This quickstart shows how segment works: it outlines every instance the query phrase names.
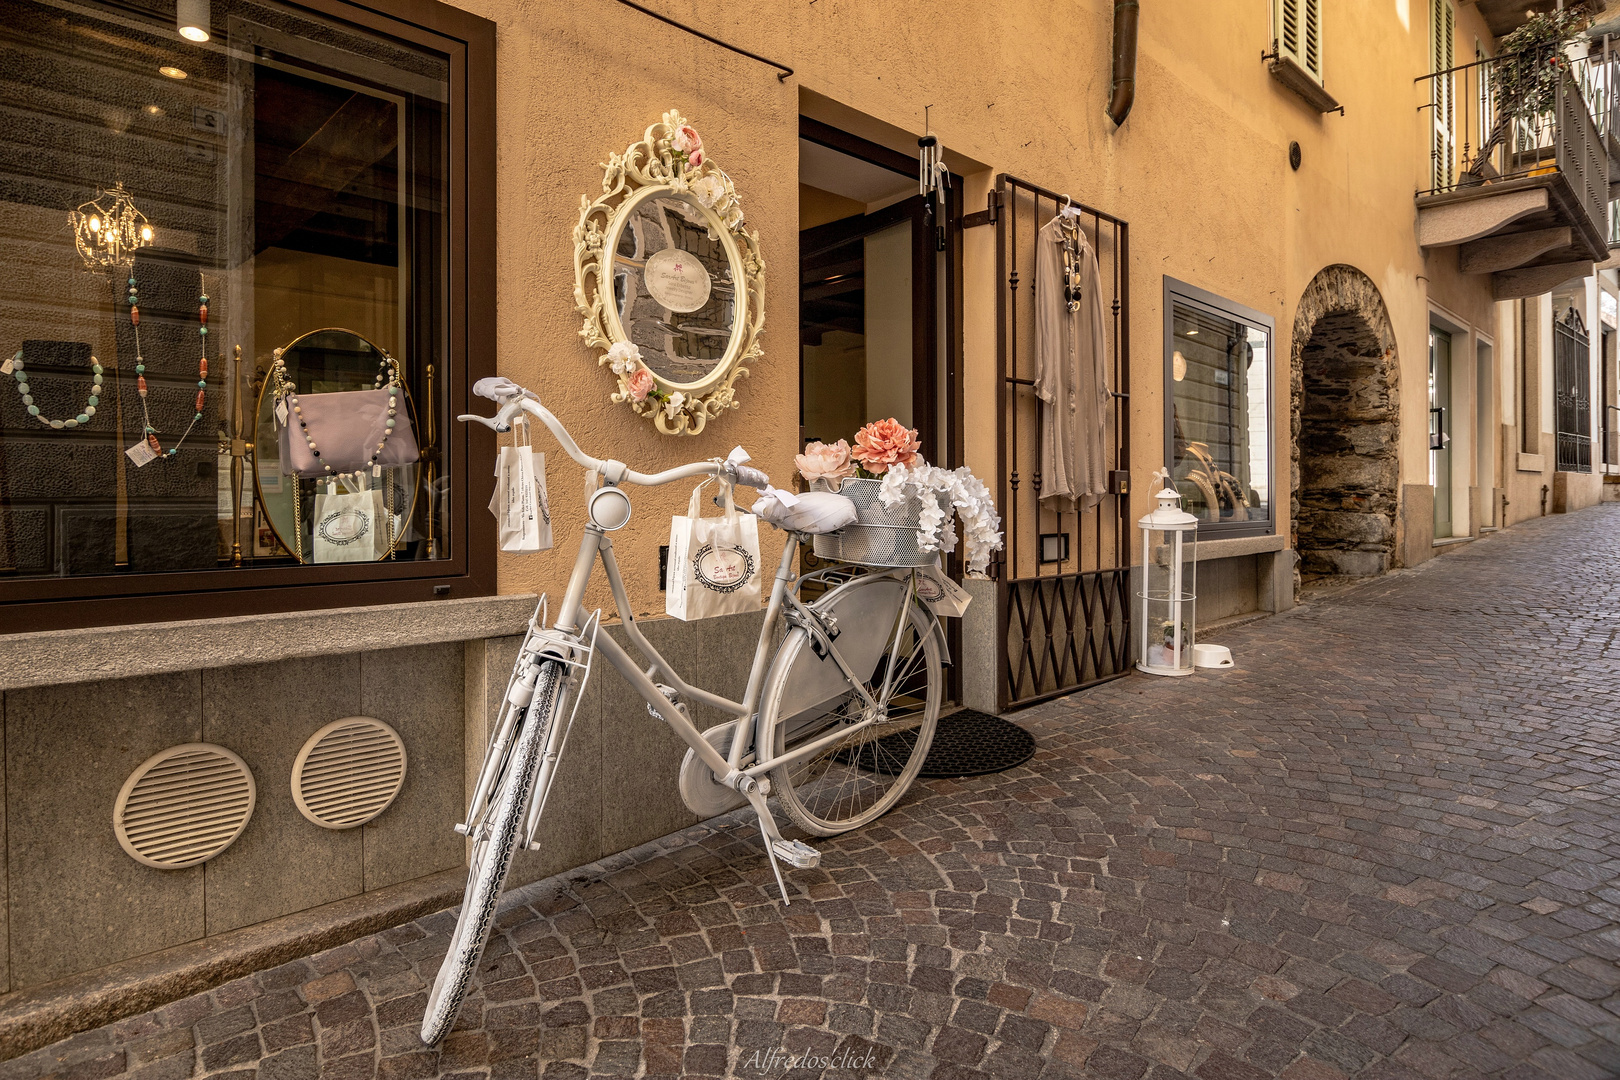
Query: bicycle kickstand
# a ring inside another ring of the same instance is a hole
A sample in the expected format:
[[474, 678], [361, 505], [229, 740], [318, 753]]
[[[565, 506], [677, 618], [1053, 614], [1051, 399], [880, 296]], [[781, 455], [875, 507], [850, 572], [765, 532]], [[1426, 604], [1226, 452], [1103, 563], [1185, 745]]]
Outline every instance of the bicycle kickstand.
[[756, 813], [770, 864], [785, 905], [792, 905], [777, 860], [784, 860], [797, 869], [812, 869], [819, 865], [820, 852], [799, 840], [788, 840], [781, 836], [767, 802], [768, 788], [757, 782], [750, 785], [744, 793]]

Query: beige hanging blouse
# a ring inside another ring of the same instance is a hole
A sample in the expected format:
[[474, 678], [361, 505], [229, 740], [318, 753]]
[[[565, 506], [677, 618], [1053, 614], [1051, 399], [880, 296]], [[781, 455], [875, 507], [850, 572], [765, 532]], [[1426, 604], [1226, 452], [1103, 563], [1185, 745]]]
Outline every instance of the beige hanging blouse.
[[1098, 261], [1082, 227], [1065, 228], [1065, 219], [1061, 214], [1039, 231], [1035, 256], [1035, 389], [1040, 401], [1040, 500], [1060, 510], [1092, 508], [1107, 492], [1106, 422], [1108, 397], [1104, 310]]

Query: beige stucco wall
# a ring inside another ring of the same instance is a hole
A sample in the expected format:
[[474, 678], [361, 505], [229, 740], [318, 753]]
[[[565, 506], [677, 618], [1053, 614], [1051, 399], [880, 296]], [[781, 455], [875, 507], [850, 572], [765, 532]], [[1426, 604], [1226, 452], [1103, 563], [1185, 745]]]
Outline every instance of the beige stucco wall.
[[[1286, 358], [1295, 302], [1316, 272], [1336, 262], [1357, 266], [1377, 283], [1389, 308], [1401, 354], [1403, 483], [1426, 483], [1426, 325], [1430, 297], [1482, 327], [1492, 320], [1486, 280], [1459, 278], [1450, 251], [1426, 260], [1414, 240], [1412, 196], [1427, 173], [1425, 89], [1412, 81], [1429, 64], [1424, 4], [1325, 5], [1324, 53], [1327, 86], [1346, 106], [1345, 115], [1318, 115], [1271, 77], [1258, 57], [1272, 37], [1268, 4], [1143, 5], [1135, 110], [1117, 132], [1105, 114], [1112, 5], [1102, 0], [1066, 4], [939, 2], [924, 12], [909, 4], [765, 0], [745, 7], [666, 3], [661, 10], [796, 68], [791, 80], [608, 0], [538, 7], [501, 0], [463, 0], [499, 25], [499, 362], [502, 372], [537, 388], [586, 448], [651, 468], [722, 453], [740, 441], [774, 474], [787, 475], [796, 433], [797, 115], [829, 99], [865, 115], [869, 135], [920, 131], [924, 105], [959, 168], [969, 169], [967, 210], [980, 209], [994, 171], [1012, 172], [1130, 220], [1132, 248], [1132, 453], [1138, 505], [1146, 506], [1146, 474], [1163, 461], [1161, 288], [1166, 273], [1277, 316], [1279, 355]], [[572, 306], [571, 233], [579, 196], [599, 183], [598, 164], [674, 105], [688, 113], [742, 194], [768, 266], [765, 354], [739, 389], [742, 408], [691, 440], [662, 437], [607, 400], [610, 379], [590, 363]], [[965, 381], [969, 461], [989, 479], [993, 463], [994, 298], [992, 229], [966, 234]], [[656, 547], [684, 492], [640, 494], [639, 525], [616, 544], [639, 606], [657, 608]], [[566, 575], [570, 552], [501, 558], [501, 590], [556, 589]], [[550, 482], [562, 538], [578, 536], [578, 470], [553, 463]], [[1276, 365], [1274, 388], [1274, 462], [1288, 462], [1287, 364]], [[1464, 7], [1458, 36], [1471, 57], [1474, 12]], [[1273, 480], [1283, 518], [1287, 475], [1284, 463]], [[1289, 140], [1301, 143], [1303, 167], [1287, 167]]]

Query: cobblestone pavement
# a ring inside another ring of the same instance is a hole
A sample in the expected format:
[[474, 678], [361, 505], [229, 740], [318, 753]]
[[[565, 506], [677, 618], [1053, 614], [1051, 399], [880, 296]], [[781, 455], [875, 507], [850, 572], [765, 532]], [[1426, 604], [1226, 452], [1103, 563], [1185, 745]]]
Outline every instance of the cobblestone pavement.
[[1307, 608], [1222, 632], [1239, 668], [1177, 681], [1134, 677], [1020, 714], [1041, 745], [1029, 766], [994, 777], [920, 784], [907, 805], [875, 826], [824, 844], [823, 869], [791, 876], [809, 900], [779, 907], [751, 830], [734, 822], [696, 829], [521, 891], [505, 914], [459, 1027], [436, 1052], [417, 1042], [425, 986], [447, 946], [447, 912], [249, 978], [1, 1065], [0, 1079], [259, 1075], [266, 1078], [683, 1076], [1041, 1077], [1333, 1080], [1342, 1077], [1591, 1080], [1620, 1074], [1620, 779], [1615, 681], [1620, 619], [1620, 506], [1516, 526], [1407, 573], [1310, 599]]

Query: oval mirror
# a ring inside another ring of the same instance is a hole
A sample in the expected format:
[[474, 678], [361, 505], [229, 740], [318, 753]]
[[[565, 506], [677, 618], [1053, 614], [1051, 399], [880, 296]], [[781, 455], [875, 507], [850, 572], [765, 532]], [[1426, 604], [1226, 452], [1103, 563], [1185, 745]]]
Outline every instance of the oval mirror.
[[696, 131], [677, 112], [670, 112], [622, 155], [610, 155], [601, 198], [582, 200], [581, 219], [575, 231], [576, 302], [586, 321], [582, 333], [588, 345], [603, 350], [598, 363], [609, 366], [618, 383], [611, 399], [625, 403], [667, 434], [698, 434], [710, 418], [737, 406], [733, 388], [747, 361], [760, 354], [757, 338], [763, 323], [763, 262], [758, 255], [757, 234], [744, 229], [742, 209], [729, 177], [711, 161]]
[[[254, 436], [254, 487], [257, 504], [277, 544], [298, 562], [313, 562], [314, 503], [324, 484], [283, 474], [274, 389], [266, 361], [260, 365]], [[379, 368], [389, 360], [387, 352], [354, 331], [326, 327], [300, 336], [281, 350], [286, 373], [300, 395], [375, 389]], [[393, 515], [395, 551], [410, 538], [421, 481], [421, 462], [384, 468], [380, 479], [368, 481], [383, 492], [385, 511]], [[419, 430], [409, 386], [401, 382], [406, 407], [414, 429]], [[393, 553], [385, 550], [377, 556], [378, 561], [389, 558]]]

